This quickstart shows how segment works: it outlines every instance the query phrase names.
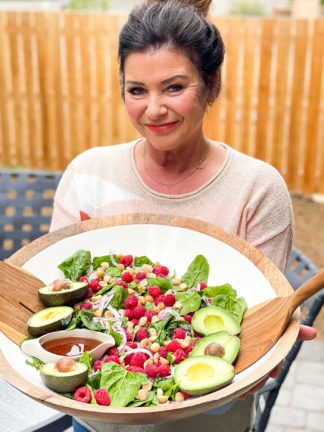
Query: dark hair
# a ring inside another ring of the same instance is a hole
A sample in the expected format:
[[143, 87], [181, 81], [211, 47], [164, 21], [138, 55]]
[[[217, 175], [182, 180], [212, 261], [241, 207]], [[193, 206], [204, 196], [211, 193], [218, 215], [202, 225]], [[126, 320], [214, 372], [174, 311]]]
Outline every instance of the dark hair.
[[[154, 0], [143, 4], [134, 8], [130, 14], [128, 19], [122, 28], [119, 37], [119, 60], [122, 91], [124, 95], [124, 69], [127, 56], [136, 52], [143, 52], [151, 48], [157, 49], [166, 46], [184, 51], [188, 57], [195, 65], [202, 78], [206, 88], [213, 92], [213, 99], [220, 93], [221, 84], [220, 68], [224, 59], [225, 49], [223, 41], [219, 32], [215, 25], [191, 5], [180, 4], [180, 0], [174, 0], [158, 1]], [[216, 90], [214, 77], [218, 72], [218, 79]]]

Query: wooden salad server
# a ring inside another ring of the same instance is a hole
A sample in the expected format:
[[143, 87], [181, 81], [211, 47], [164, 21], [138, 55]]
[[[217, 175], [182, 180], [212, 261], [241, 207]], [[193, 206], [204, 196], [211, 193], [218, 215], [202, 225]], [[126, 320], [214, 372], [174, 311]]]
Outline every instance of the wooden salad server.
[[17, 344], [25, 337], [28, 336], [27, 327], [27, 321], [31, 315], [44, 308], [38, 297], [38, 289], [47, 285], [34, 275], [23, 269], [7, 262], [0, 261], [0, 330], [10, 339]]
[[239, 355], [235, 364], [235, 372], [238, 373], [250, 366], [267, 353], [275, 344], [283, 333], [296, 309], [306, 300], [324, 287], [324, 269], [321, 270], [290, 295], [286, 297], [277, 297], [261, 303], [247, 310], [243, 317], [241, 328], [240, 338], [241, 342]]

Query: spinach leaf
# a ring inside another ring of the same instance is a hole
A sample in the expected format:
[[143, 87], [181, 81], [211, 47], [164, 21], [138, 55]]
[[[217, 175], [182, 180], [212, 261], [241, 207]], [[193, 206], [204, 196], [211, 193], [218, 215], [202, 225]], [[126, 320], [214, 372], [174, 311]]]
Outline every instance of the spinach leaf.
[[236, 290], [234, 290], [230, 284], [228, 283], [222, 285], [216, 286], [209, 286], [204, 289], [205, 290], [200, 291], [201, 294], [206, 296], [210, 298], [219, 295], [225, 295], [230, 296], [234, 298], [237, 296]]
[[159, 286], [161, 290], [161, 293], [165, 293], [167, 291], [174, 288], [173, 287], [173, 286], [169, 280], [165, 278], [161, 277], [155, 277], [157, 278], [149, 279], [148, 277], [148, 286]]
[[186, 273], [182, 276], [181, 281], [187, 284], [187, 287], [190, 288], [196, 285], [197, 283], [202, 282], [207, 283], [208, 279], [209, 271], [209, 264], [206, 258], [202, 255], [197, 255], [189, 266]]
[[128, 291], [122, 286], [120, 285], [115, 285], [112, 289], [112, 290], [114, 293], [114, 295], [110, 303], [111, 306], [117, 310], [123, 308], [126, 299], [129, 295]]
[[110, 320], [109, 321], [110, 331], [110, 335], [114, 338], [115, 342], [115, 345], [118, 346], [120, 345], [122, 341], [122, 337], [119, 333], [115, 332], [112, 326], [112, 324]]
[[101, 295], [105, 293], [110, 290], [110, 289], [116, 285], [115, 281], [114, 283], [108, 285], [104, 287], [100, 290], [96, 292], [96, 296]]
[[173, 316], [169, 316], [163, 320], [157, 322], [150, 325], [149, 328], [154, 328], [157, 332], [157, 337], [156, 342], [162, 345], [162, 344], [165, 339], [167, 335], [167, 331], [166, 328], [168, 324], [173, 318]]
[[109, 363], [102, 363], [100, 386], [100, 388], [105, 388], [108, 392], [111, 398], [111, 402], [110, 406], [120, 407], [127, 406], [135, 397], [142, 384], [148, 383], [148, 379], [145, 374], [139, 373], [129, 372], [116, 363], [111, 362]]
[[231, 313], [237, 318], [240, 323], [241, 321], [244, 313], [247, 308], [246, 300], [243, 297], [237, 298], [223, 294], [225, 295], [220, 294], [220, 295], [215, 296], [211, 303], [213, 305], [219, 306], [220, 307], [226, 310]]
[[[101, 266], [102, 262], [108, 262], [109, 266], [115, 267], [115, 266], [112, 262], [110, 255], [107, 255], [99, 257], [94, 257], [92, 263], [93, 268], [94, 270]], [[115, 261], [115, 262], [120, 263], [120, 261], [118, 257], [114, 253], [113, 257]]]
[[164, 379], [162, 378], [156, 378], [154, 379], [153, 388], [160, 388], [162, 389], [164, 393], [168, 392], [174, 387], [175, 383], [173, 378]]
[[94, 315], [94, 311], [93, 310], [81, 309], [79, 312], [79, 314], [81, 322], [81, 327], [85, 327], [90, 330], [100, 331], [104, 332], [108, 332], [107, 331], [99, 322], [92, 322], [92, 319]]
[[82, 250], [81, 249], [76, 251], [73, 255], [69, 257], [57, 266], [64, 274], [64, 276], [72, 281], [78, 281], [80, 277], [85, 275], [90, 268], [91, 264], [91, 256], [90, 251]]
[[185, 315], [191, 312], [194, 312], [199, 309], [201, 302], [201, 298], [198, 292], [179, 292], [175, 295], [176, 301], [180, 302], [182, 306], [180, 313], [181, 315]]
[[90, 377], [88, 376], [86, 383], [94, 390], [96, 390], [100, 388], [101, 372], [102, 371], [97, 371], [99, 372], [95, 375]]
[[83, 363], [87, 366], [88, 370], [88, 373], [91, 374], [92, 372], [92, 366], [94, 362], [94, 359], [91, 353], [87, 351], [84, 351], [81, 356], [79, 360], [79, 363]]
[[122, 271], [117, 268], [118, 267], [108, 267], [105, 272], [105, 274], [109, 275], [110, 276], [115, 278], [118, 277], [118, 278], [122, 276]]
[[134, 267], [141, 267], [145, 264], [150, 264], [148, 265], [154, 266], [154, 263], [146, 256], [142, 256], [138, 257], [134, 257]]

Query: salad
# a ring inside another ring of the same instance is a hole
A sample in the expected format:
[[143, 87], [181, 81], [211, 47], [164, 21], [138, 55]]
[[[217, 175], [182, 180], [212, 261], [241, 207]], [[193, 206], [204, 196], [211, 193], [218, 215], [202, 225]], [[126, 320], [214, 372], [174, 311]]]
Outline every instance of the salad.
[[[55, 293], [66, 290], [75, 282], [82, 282], [86, 287], [82, 299], [73, 305], [73, 313], [64, 327], [68, 330], [83, 328], [108, 333], [114, 338], [115, 346], [110, 347], [101, 359], [94, 361], [90, 353], [85, 351], [78, 362], [87, 366], [86, 381], [72, 392], [64, 392], [63, 395], [85, 403], [126, 407], [154, 406], [183, 401], [187, 398], [207, 393], [230, 383], [234, 376], [233, 364], [239, 350], [239, 341], [240, 323], [247, 306], [245, 299], [237, 296], [236, 290], [228, 283], [215, 286], [208, 283], [209, 263], [203, 255], [197, 255], [188, 266], [187, 270], [181, 277], [174, 270], [145, 256], [122, 255], [110, 253], [104, 256], [92, 258], [89, 250], [78, 250], [58, 266], [65, 278], [49, 285], [49, 290]], [[64, 358], [54, 367], [61, 373], [74, 371], [75, 363], [72, 359]], [[43, 365], [35, 358], [33, 364], [42, 369]]]

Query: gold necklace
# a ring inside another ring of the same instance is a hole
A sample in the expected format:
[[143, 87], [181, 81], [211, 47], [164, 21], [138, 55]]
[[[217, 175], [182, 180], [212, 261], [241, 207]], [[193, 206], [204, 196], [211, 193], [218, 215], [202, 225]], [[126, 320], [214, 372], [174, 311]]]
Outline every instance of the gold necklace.
[[207, 141], [207, 148], [205, 154], [203, 158], [199, 159], [191, 171], [178, 181], [170, 183], [164, 183], [154, 178], [148, 170], [146, 164], [147, 158], [147, 154], [146, 145], [147, 143], [145, 139], [144, 148], [144, 169], [147, 175], [157, 183], [161, 185], [168, 186], [172, 186], [182, 182], [188, 178], [192, 175], [199, 169], [203, 169], [204, 165], [204, 161], [205, 161], [208, 155], [209, 149], [209, 141]]

